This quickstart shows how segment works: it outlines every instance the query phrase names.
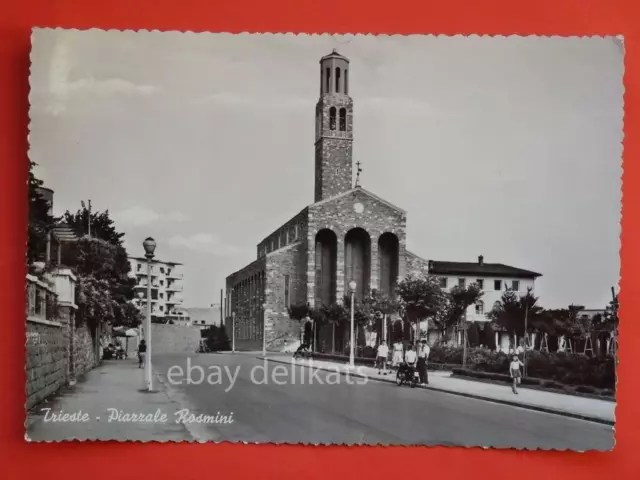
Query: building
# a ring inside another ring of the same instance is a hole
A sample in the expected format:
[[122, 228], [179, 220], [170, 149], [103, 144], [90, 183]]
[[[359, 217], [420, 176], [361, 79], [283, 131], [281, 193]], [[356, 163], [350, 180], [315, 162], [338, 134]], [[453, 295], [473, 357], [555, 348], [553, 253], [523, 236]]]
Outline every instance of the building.
[[[184, 323], [189, 320], [185, 318], [187, 311], [181, 308], [183, 302], [183, 282], [182, 263], [164, 261], [153, 259], [151, 265], [151, 309], [152, 321], [180, 323]], [[135, 288], [138, 307], [146, 310], [147, 288], [147, 259], [143, 257], [128, 256], [132, 272], [129, 274], [137, 280]]]
[[[391, 296], [399, 279], [412, 272], [437, 274], [447, 279], [447, 283], [477, 277], [505, 282], [522, 281], [522, 288], [530, 283], [514, 273], [524, 270], [493, 264], [480, 265], [467, 271], [455, 270], [455, 262], [434, 262], [430, 263], [406, 250], [406, 211], [359, 185], [359, 168], [354, 187], [352, 154], [353, 146], [353, 101], [349, 94], [349, 60], [335, 51], [320, 60], [320, 94], [315, 111], [315, 183], [314, 202], [304, 208], [258, 243], [255, 261], [226, 278], [225, 322], [229, 328], [235, 328], [236, 349], [260, 349], [264, 341], [266, 349], [279, 350], [299, 341], [300, 323], [289, 318], [288, 307], [292, 305], [316, 305], [340, 302], [348, 292], [349, 282], [356, 281], [355, 297], [360, 301], [372, 288]], [[327, 325], [317, 332], [318, 344], [343, 344], [347, 331], [334, 331]]]
[[190, 307], [186, 309], [188, 312], [190, 319], [190, 324], [195, 327], [199, 327], [201, 329], [207, 328], [214, 325], [217, 326], [222, 326], [221, 310], [221, 306], [218, 302], [217, 304], [212, 304], [208, 307]]

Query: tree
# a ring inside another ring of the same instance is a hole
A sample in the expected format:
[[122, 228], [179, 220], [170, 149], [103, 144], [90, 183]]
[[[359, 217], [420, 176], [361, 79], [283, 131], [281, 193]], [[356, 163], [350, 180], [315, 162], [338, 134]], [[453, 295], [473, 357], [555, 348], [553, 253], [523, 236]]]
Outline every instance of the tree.
[[44, 259], [48, 234], [56, 224], [57, 219], [51, 215], [49, 202], [41, 196], [38, 189], [43, 186], [43, 181], [36, 177], [33, 170], [37, 164], [30, 162], [29, 167], [28, 192], [29, 212], [27, 250], [27, 265], [31, 265], [33, 262], [45, 260]]
[[417, 330], [421, 321], [430, 317], [436, 317], [445, 304], [446, 300], [444, 293], [441, 289], [439, 279], [433, 276], [419, 277], [409, 275], [398, 284], [397, 289], [401, 309], [405, 314], [408, 319], [410, 324], [414, 324]]
[[[130, 267], [124, 248], [98, 238], [84, 236], [77, 241], [73, 253], [69, 258], [70, 266], [76, 273], [80, 279], [101, 281], [92, 285], [99, 286], [105, 288], [112, 303], [112, 314], [103, 319], [113, 322], [114, 326], [124, 325], [130, 327], [136, 327], [141, 322], [141, 314], [135, 315], [131, 301], [134, 296], [135, 279], [129, 277]], [[95, 294], [96, 290], [92, 289], [88, 291]]]
[[527, 332], [535, 331], [536, 326], [540, 321], [540, 316], [543, 310], [537, 303], [539, 298], [533, 295], [532, 289], [528, 289], [527, 294], [523, 296], [519, 296], [515, 291], [508, 289], [503, 294], [500, 301], [496, 302], [493, 308], [487, 315], [496, 325], [503, 328], [509, 333], [510, 339], [515, 335], [520, 336], [524, 336], [525, 330], [525, 316], [527, 319]]
[[90, 219], [91, 231], [91, 237], [99, 238], [115, 246], [122, 247], [124, 234], [117, 231], [114, 222], [110, 217], [109, 211], [99, 212], [100, 211], [91, 212], [88, 208], [84, 207], [73, 213], [67, 210], [64, 215], [64, 220], [75, 232], [78, 237], [82, 237], [88, 234]]
[[376, 289], [372, 289], [370, 295], [363, 300], [363, 308], [368, 316], [374, 320], [369, 325], [371, 329], [377, 331], [383, 338], [386, 334], [382, 329], [386, 329], [385, 318], [398, 312], [400, 308], [397, 299], [384, 294]]

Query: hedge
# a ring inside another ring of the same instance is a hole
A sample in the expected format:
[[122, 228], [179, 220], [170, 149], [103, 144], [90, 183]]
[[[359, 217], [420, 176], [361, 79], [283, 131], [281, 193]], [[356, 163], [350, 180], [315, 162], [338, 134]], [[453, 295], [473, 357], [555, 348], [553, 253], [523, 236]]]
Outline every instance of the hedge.
[[[564, 385], [576, 385], [589, 386], [601, 389], [615, 390], [615, 360], [611, 357], [590, 357], [579, 354], [557, 353], [546, 353], [538, 351], [527, 351], [527, 376], [555, 382]], [[467, 368], [472, 371], [508, 375], [509, 365], [512, 359], [512, 355], [483, 348], [469, 348], [467, 352]], [[431, 348], [430, 362], [462, 365], [463, 349], [457, 346], [437, 345]]]

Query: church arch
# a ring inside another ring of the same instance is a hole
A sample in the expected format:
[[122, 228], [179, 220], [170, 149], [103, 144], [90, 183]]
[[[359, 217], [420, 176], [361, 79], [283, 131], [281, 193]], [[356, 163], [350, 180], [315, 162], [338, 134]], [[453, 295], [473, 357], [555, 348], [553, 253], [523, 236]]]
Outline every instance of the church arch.
[[336, 130], [336, 107], [331, 107], [329, 110], [329, 126], [330, 130]]
[[315, 301], [317, 306], [324, 305], [330, 305], [336, 301], [337, 256], [337, 236], [331, 229], [322, 229], [316, 234], [315, 251]]
[[348, 293], [349, 289], [348, 285], [353, 279], [356, 283], [355, 299], [362, 300], [368, 293], [370, 285], [371, 257], [371, 237], [363, 228], [357, 227], [348, 231], [345, 237], [345, 293]]
[[347, 117], [347, 113], [346, 108], [341, 108], [339, 111], [339, 130], [342, 131], [346, 131], [347, 120], [346, 117]]
[[399, 272], [399, 242], [398, 238], [394, 233], [386, 232], [379, 237], [378, 244], [379, 265], [380, 277], [380, 292], [389, 296], [393, 295], [396, 287], [397, 279]]

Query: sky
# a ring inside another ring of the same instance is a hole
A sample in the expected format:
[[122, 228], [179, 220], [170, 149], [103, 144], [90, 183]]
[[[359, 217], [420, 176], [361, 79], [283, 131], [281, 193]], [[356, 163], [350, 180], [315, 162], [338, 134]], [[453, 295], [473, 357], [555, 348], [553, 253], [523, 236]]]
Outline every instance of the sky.
[[131, 255], [143, 254], [141, 242], [149, 235], [157, 240], [156, 258], [184, 263], [186, 306], [206, 306], [219, 300], [226, 276], [256, 259], [256, 244], [314, 200], [314, 113], [319, 94], [319, 58], [335, 49], [350, 59], [350, 94], [354, 102], [354, 160], [362, 163], [361, 185], [407, 211], [407, 249], [429, 260], [474, 261], [482, 254], [486, 263], [502, 263], [543, 273], [535, 283], [542, 307], [559, 308], [573, 303], [603, 309], [619, 279], [624, 44], [618, 38], [275, 35], [44, 29], [34, 31], [31, 69], [30, 158], [38, 164], [36, 173], [54, 192], [54, 213], [79, 209], [81, 200], [91, 199], [94, 209], [111, 213]]

